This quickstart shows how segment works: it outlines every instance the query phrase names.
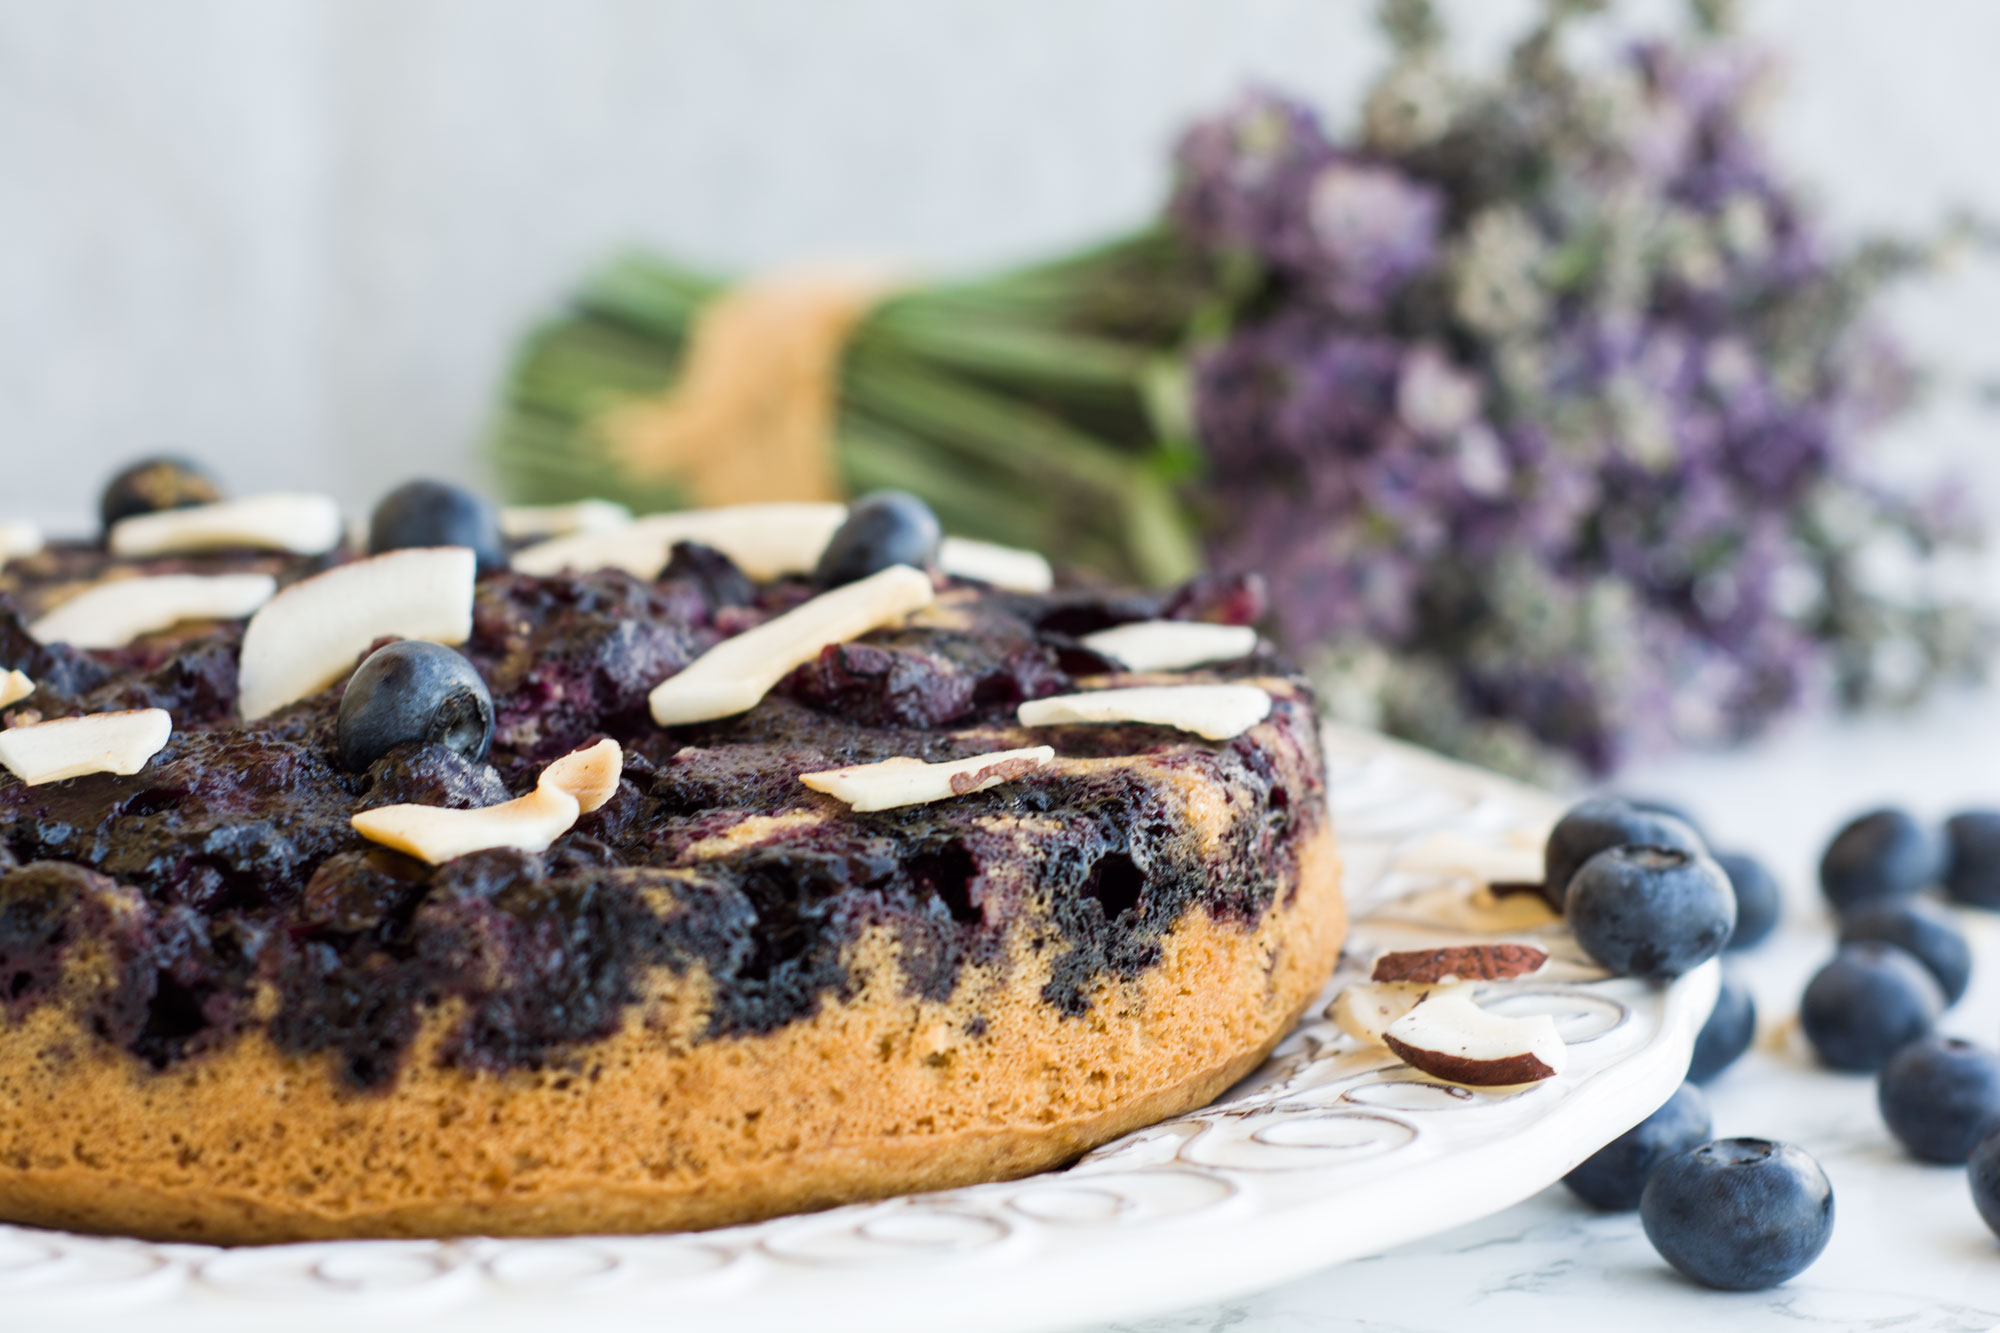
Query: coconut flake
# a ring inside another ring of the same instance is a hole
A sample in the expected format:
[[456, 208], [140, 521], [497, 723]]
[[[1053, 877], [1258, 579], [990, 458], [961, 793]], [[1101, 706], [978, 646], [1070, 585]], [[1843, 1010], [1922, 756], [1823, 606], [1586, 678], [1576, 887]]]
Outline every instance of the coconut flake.
[[1083, 636], [1079, 642], [1092, 650], [1114, 659], [1135, 672], [1176, 671], [1217, 662], [1240, 659], [1256, 651], [1258, 633], [1251, 627], [1180, 621], [1146, 621], [1126, 624]]
[[283, 589], [250, 618], [239, 657], [239, 713], [246, 722], [327, 687], [352, 670], [358, 657], [377, 639], [393, 637], [459, 645], [471, 635], [475, 553], [461, 546], [397, 550], [338, 566]]
[[665, 727], [734, 716], [751, 708], [790, 671], [816, 657], [825, 647], [849, 641], [883, 625], [894, 623], [934, 600], [931, 577], [910, 566], [898, 565], [822, 594], [773, 619], [718, 644], [650, 693], [652, 718]]
[[1029, 727], [1085, 723], [1139, 723], [1170, 726], [1214, 740], [1234, 738], [1267, 717], [1273, 704], [1270, 694], [1259, 687], [1240, 684], [1189, 684], [1110, 689], [1038, 699], [1022, 703], [1016, 712], [1021, 725]]
[[724, 553], [750, 578], [765, 582], [789, 574], [809, 573], [848, 512], [843, 504], [802, 502], [739, 505], [647, 516], [618, 529], [559, 537], [516, 552], [510, 563], [516, 571], [538, 576], [616, 567], [644, 580], [656, 579], [667, 564], [674, 544], [684, 541], [705, 545]]
[[139, 772], [165, 745], [173, 729], [169, 712], [155, 708], [83, 715], [13, 727], [0, 732], [0, 763], [30, 786], [96, 773], [127, 775]]
[[1385, 1029], [1383, 1042], [1413, 1067], [1447, 1081], [1470, 1086], [1502, 1086], [1539, 1081], [1561, 1073], [1566, 1064], [1567, 1049], [1551, 1016], [1545, 1014], [1515, 1018], [1489, 1013], [1471, 1000], [1468, 987], [1450, 986], [1434, 992]]
[[1047, 593], [1053, 586], [1053, 570], [1047, 559], [1033, 551], [964, 538], [947, 537], [941, 542], [938, 555], [938, 567], [951, 577], [984, 583], [1007, 590], [1031, 594]]
[[115, 555], [135, 557], [226, 549], [259, 549], [315, 556], [333, 550], [343, 539], [343, 526], [339, 507], [331, 497], [319, 494], [272, 493], [138, 515], [117, 521], [110, 529], [108, 546]]
[[184, 621], [237, 619], [248, 616], [271, 599], [277, 587], [275, 578], [267, 574], [192, 575], [170, 574], [108, 580], [87, 588], [56, 606], [29, 626], [29, 634], [41, 643], [66, 643], [85, 650], [120, 649], [142, 635], [163, 630]]
[[984, 790], [1012, 781], [1052, 761], [1054, 754], [1052, 747], [1042, 746], [994, 752], [948, 762], [928, 763], [910, 756], [799, 775], [802, 784], [843, 801], [855, 812], [868, 812], [932, 802]]
[[44, 537], [37, 524], [24, 520], [0, 521], [0, 569], [12, 559], [36, 554], [44, 548]]
[[30, 696], [36, 688], [31, 678], [18, 669], [0, 670], [0, 708], [8, 707]]
[[1327, 1014], [1344, 1031], [1358, 1040], [1375, 1045], [1385, 1045], [1384, 1036], [1387, 1029], [1440, 987], [1435, 984], [1425, 984], [1394, 982], [1364, 982], [1347, 985], [1338, 993]]
[[397, 804], [355, 813], [350, 823], [365, 838], [435, 865], [481, 850], [506, 847], [530, 852], [544, 851], [573, 826], [582, 813], [597, 809], [616, 792], [622, 769], [622, 750], [616, 741], [607, 739], [557, 760], [543, 769], [534, 792], [497, 805], [469, 810], [414, 804]]
[[607, 738], [591, 746], [560, 758], [545, 767], [538, 780], [538, 785], [559, 787], [577, 800], [582, 813], [589, 813], [599, 808], [616, 793], [622, 772], [622, 749], [617, 741]]
[[551, 538], [581, 533], [602, 533], [629, 527], [633, 521], [631, 511], [624, 505], [604, 499], [588, 499], [564, 504], [502, 507], [499, 511], [499, 524], [503, 535], [514, 540]]

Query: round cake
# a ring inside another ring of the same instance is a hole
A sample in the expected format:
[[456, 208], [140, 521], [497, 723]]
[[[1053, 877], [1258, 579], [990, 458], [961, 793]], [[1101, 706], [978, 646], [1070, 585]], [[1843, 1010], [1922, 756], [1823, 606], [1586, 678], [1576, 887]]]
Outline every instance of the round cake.
[[[144, 504], [96, 543], [53, 544], [0, 567], [0, 971], [0, 1220], [233, 1244], [338, 1237], [674, 1231], [1035, 1172], [1211, 1098], [1262, 1060], [1328, 976], [1345, 928], [1312, 696], [1247, 630], [1262, 610], [1255, 580], [1211, 577], [1169, 593], [1132, 593], [1010, 577], [972, 548], [859, 578], [827, 571], [852, 519], [791, 531], [794, 515], [739, 513], [730, 531], [653, 524], [488, 551], [442, 503], [396, 519], [416, 541], [374, 531], [375, 551], [267, 531], [209, 499], [150, 529]], [[410, 628], [433, 574], [468, 550], [463, 633]], [[882, 581], [912, 605], [850, 618]], [[241, 594], [259, 608], [218, 619], [216, 599]], [[172, 595], [208, 617], [142, 612]], [[393, 651], [397, 639], [442, 639], [454, 650]], [[331, 685], [306, 668], [330, 651], [340, 659]]]

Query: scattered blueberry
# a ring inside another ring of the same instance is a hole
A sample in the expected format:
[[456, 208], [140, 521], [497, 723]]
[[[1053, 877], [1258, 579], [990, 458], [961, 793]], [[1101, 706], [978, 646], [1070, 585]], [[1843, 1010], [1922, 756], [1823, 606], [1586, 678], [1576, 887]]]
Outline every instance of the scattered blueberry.
[[1962, 998], [1969, 984], [1973, 961], [1968, 941], [1945, 912], [1917, 900], [1889, 900], [1866, 904], [1843, 919], [1839, 937], [1841, 945], [1870, 941], [1889, 943], [1905, 949], [1930, 970], [1944, 994], [1947, 1008]]
[[1685, 805], [1659, 797], [1622, 794], [1618, 798], [1634, 809], [1643, 813], [1663, 816], [1677, 820], [1695, 832], [1706, 843], [1709, 835], [1701, 822]]
[[1904, 1046], [1883, 1068], [1878, 1084], [1878, 1104], [1887, 1127], [1911, 1154], [1926, 1161], [1959, 1165], [1967, 1161], [1982, 1138], [2000, 1127], [2000, 1055], [1957, 1038], [1933, 1037]]
[[1696, 830], [1672, 816], [1637, 809], [1628, 802], [1615, 798], [1595, 798], [1571, 807], [1550, 833], [1545, 852], [1544, 895], [1557, 912], [1565, 911], [1568, 886], [1578, 870], [1597, 853], [1622, 845], [1643, 844], [1705, 854], [1706, 848]]
[[1641, 1216], [1646, 1234], [1658, 1252], [1680, 1272], [1703, 1285], [1728, 1290], [1763, 1290], [1780, 1284], [1807, 1268], [1822, 1252], [1830, 1239], [1834, 1217], [1833, 1189], [1817, 1161], [1795, 1146], [1759, 1139], [1738, 1138], [1712, 1141], [1667, 1160], [1655, 1170], [1642, 1195]]
[[820, 586], [830, 588], [850, 583], [900, 563], [923, 569], [934, 566], [942, 534], [938, 518], [921, 499], [904, 491], [882, 490], [862, 496], [853, 503], [846, 518], [822, 552], [813, 577]]
[[369, 550], [373, 555], [396, 549], [462, 545], [474, 551], [481, 574], [506, 568], [508, 562], [497, 511], [489, 501], [464, 487], [433, 480], [413, 480], [398, 487], [380, 500], [372, 513], [369, 529]]
[[1836, 909], [1845, 912], [1867, 900], [1913, 896], [1935, 881], [1943, 865], [1940, 840], [1906, 811], [1888, 807], [1859, 816], [1840, 829], [1825, 850], [1819, 867], [1822, 890]]
[[364, 771], [398, 745], [413, 742], [439, 742], [475, 763], [487, 757], [494, 731], [494, 711], [489, 689], [468, 660], [450, 648], [426, 641], [403, 640], [384, 645], [368, 656], [352, 674], [340, 704], [337, 726], [337, 742], [341, 766], [351, 771]]
[[1945, 823], [1946, 853], [1945, 886], [1951, 898], [1971, 905], [1989, 908], [2000, 908], [2000, 810], [1978, 809], [1955, 814]]
[[1974, 1204], [1984, 1222], [1996, 1235], [2000, 1235], [2000, 1131], [1986, 1136], [1974, 1149], [1968, 1163], [1968, 1177]]
[[1683, 1084], [1661, 1108], [1564, 1176], [1564, 1183], [1589, 1204], [1604, 1211], [1636, 1211], [1652, 1171], [1662, 1162], [1706, 1141], [1712, 1132], [1711, 1114], [1704, 1094], [1691, 1084]]
[[1705, 1084], [1731, 1066], [1748, 1050], [1754, 1038], [1756, 1025], [1756, 1010], [1752, 994], [1733, 973], [1725, 970], [1715, 1006], [1696, 1039], [1687, 1077], [1691, 1083]]
[[1931, 973], [1912, 955], [1896, 945], [1872, 942], [1847, 945], [1809, 982], [1800, 1004], [1801, 1027], [1825, 1064], [1837, 1069], [1872, 1073], [1882, 1068], [1900, 1048], [1929, 1034], [1944, 1006], [1942, 993]]
[[223, 498], [223, 491], [213, 475], [196, 462], [180, 456], [158, 456], [141, 459], [120, 470], [106, 485], [100, 497], [100, 517], [106, 533], [120, 519], [142, 514], [217, 502]]
[[1735, 894], [1737, 909], [1736, 925], [1726, 947], [1733, 951], [1752, 947], [1764, 940], [1776, 926], [1782, 907], [1782, 893], [1775, 877], [1762, 862], [1750, 855], [1738, 852], [1717, 852], [1714, 858], [1727, 874]]
[[1734, 926], [1734, 898], [1723, 870], [1708, 856], [1669, 847], [1632, 845], [1609, 848], [1590, 858], [1571, 880], [1566, 911], [1576, 940], [1597, 962], [1614, 972], [1647, 979], [1678, 977], [1719, 953]]

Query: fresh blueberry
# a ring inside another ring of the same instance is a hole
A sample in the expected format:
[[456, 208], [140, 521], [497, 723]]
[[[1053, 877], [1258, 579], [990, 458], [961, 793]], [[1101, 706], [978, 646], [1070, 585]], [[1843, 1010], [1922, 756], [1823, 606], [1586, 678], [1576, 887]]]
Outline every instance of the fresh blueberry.
[[1947, 1008], [1962, 998], [1969, 984], [1973, 962], [1971, 950], [1965, 937], [1945, 912], [1917, 900], [1887, 900], [1867, 903], [1843, 919], [1839, 937], [1840, 944], [1874, 941], [1896, 945], [1908, 951], [1930, 970], [1944, 994]]
[[496, 508], [484, 498], [460, 486], [433, 480], [412, 480], [393, 490], [376, 505], [369, 525], [369, 550], [373, 555], [396, 549], [462, 545], [474, 551], [479, 572], [486, 573], [506, 568], [508, 562]]
[[1906, 1045], [1883, 1067], [1878, 1084], [1878, 1103], [1886, 1126], [1912, 1155], [1927, 1161], [1957, 1165], [1966, 1162], [1981, 1139], [2000, 1126], [2000, 1055], [1957, 1038], [1933, 1037]]
[[1968, 1177], [1974, 1204], [1982, 1219], [1996, 1235], [2000, 1235], [2000, 1131], [1985, 1136], [1974, 1149], [1968, 1163]]
[[213, 475], [196, 462], [181, 456], [156, 456], [139, 460], [120, 470], [106, 485], [100, 497], [100, 518], [106, 533], [119, 520], [137, 515], [218, 502], [224, 493]]
[[1753, 856], [1737, 852], [1717, 852], [1714, 858], [1727, 874], [1735, 894], [1737, 909], [1736, 925], [1726, 947], [1732, 951], [1752, 947], [1768, 937], [1777, 924], [1782, 908], [1782, 894], [1776, 879], [1764, 864]]
[[1845, 912], [1867, 900], [1911, 896], [1935, 881], [1942, 867], [1941, 845], [1932, 832], [1906, 811], [1888, 807], [1859, 816], [1840, 829], [1824, 851], [1819, 870], [1823, 892], [1836, 909]]
[[2000, 810], [1976, 809], [1955, 814], [1944, 824], [1947, 847], [1944, 881], [1948, 893], [1954, 900], [1985, 908], [2000, 908]]
[[1834, 1221], [1833, 1189], [1815, 1159], [1793, 1145], [1742, 1137], [1709, 1142], [1665, 1161], [1655, 1170], [1644, 1191], [1641, 1207], [1642, 1226], [1657, 1251], [1680, 1272], [1703, 1285], [1726, 1290], [1762, 1290], [1781, 1284], [1809, 1266], [1828, 1245]]
[[1736, 1062], [1750, 1047], [1755, 1036], [1756, 1010], [1752, 994], [1733, 973], [1725, 969], [1715, 1006], [1696, 1039], [1687, 1077], [1693, 1083], [1705, 1084]]
[[1578, 870], [1597, 853], [1622, 845], [1649, 845], [1705, 854], [1706, 848], [1696, 831], [1672, 816], [1637, 809], [1626, 801], [1609, 797], [1589, 799], [1571, 808], [1551, 831], [1545, 851], [1544, 895], [1557, 912], [1565, 911], [1568, 886]]
[[1684, 824], [1706, 843], [1708, 839], [1707, 832], [1702, 823], [1687, 807], [1677, 802], [1662, 797], [1621, 794], [1617, 797], [1639, 812], [1672, 818]]
[[847, 518], [835, 532], [819, 559], [813, 578], [820, 586], [830, 588], [850, 583], [900, 563], [926, 570], [935, 564], [942, 534], [938, 518], [922, 500], [904, 491], [882, 490], [860, 497], [851, 505]]
[[1612, 972], [1648, 979], [1677, 977], [1719, 953], [1734, 927], [1735, 902], [1726, 875], [1714, 861], [1701, 853], [1648, 845], [1626, 845], [1599, 852], [1583, 865], [1570, 882], [1566, 910], [1574, 937], [1589, 955]]
[[451, 648], [425, 641], [403, 640], [386, 644], [368, 656], [350, 677], [338, 712], [337, 741], [341, 766], [351, 771], [364, 771], [398, 745], [413, 742], [440, 743], [475, 763], [487, 757], [494, 731], [494, 711], [489, 689], [468, 660]]
[[1639, 1207], [1646, 1183], [1653, 1170], [1662, 1162], [1708, 1140], [1713, 1128], [1707, 1100], [1698, 1088], [1684, 1083], [1665, 1105], [1564, 1176], [1564, 1183], [1588, 1204], [1605, 1211], [1632, 1211]]
[[1929, 1034], [1943, 1009], [1943, 995], [1931, 973], [1912, 954], [1892, 944], [1862, 943], [1845, 946], [1809, 983], [1800, 1002], [1801, 1027], [1825, 1064], [1837, 1069], [1871, 1073], [1881, 1069], [1900, 1048]]

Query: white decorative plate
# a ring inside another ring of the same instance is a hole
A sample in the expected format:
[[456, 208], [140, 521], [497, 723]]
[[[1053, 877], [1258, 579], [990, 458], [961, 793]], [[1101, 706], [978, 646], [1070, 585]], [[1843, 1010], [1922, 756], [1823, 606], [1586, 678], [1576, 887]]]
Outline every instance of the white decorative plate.
[[[1487, 1006], [1505, 1012], [1555, 1014], [1571, 1051], [1565, 1074], [1525, 1090], [1475, 1091], [1437, 1083], [1345, 1035], [1316, 1008], [1261, 1069], [1211, 1106], [1109, 1143], [1066, 1171], [693, 1235], [631, 1238], [325, 1243], [229, 1251], [0, 1227], [0, 1326], [72, 1330], [143, 1326], [151, 1333], [340, 1333], [469, 1327], [492, 1333], [574, 1326], [602, 1333], [810, 1328], [816, 1330], [1024, 1330], [1135, 1317], [1238, 1294], [1461, 1224], [1534, 1194], [1663, 1102], [1680, 1081], [1718, 982], [1712, 963], [1666, 989], [1602, 977], [1556, 925], [1503, 932], [1547, 947], [1553, 960], [1537, 977], [1488, 987]], [[1356, 922], [1343, 967], [1325, 999], [1384, 948], [1463, 940], [1496, 923], [1475, 909], [1475, 884], [1438, 868], [1458, 858], [1517, 860], [1534, 846], [1559, 808], [1549, 796], [1368, 734], [1329, 732], [1332, 799]]]

